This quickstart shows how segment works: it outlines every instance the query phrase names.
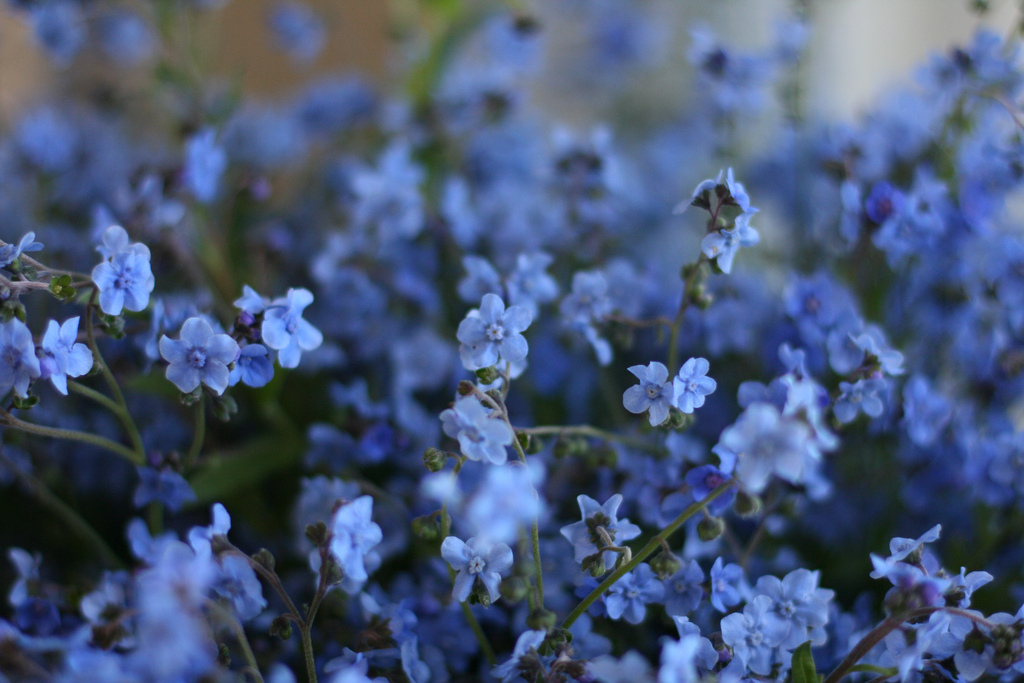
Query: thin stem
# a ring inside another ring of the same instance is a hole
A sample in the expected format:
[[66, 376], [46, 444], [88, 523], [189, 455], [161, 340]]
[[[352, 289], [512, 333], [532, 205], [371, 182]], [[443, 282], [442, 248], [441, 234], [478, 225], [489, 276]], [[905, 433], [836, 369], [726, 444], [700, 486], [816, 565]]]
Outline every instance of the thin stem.
[[48, 437], [83, 442], [108, 450], [125, 458], [136, 465], [141, 465], [145, 462], [140, 455], [134, 451], [121, 444], [101, 436], [85, 432], [44, 426], [26, 422], [15, 417], [0, 407], [0, 424], [8, 426], [32, 434]]
[[63, 521], [71, 536], [81, 538], [93, 546], [106, 564], [121, 569], [125, 568], [124, 563], [101, 536], [77, 511], [51, 491], [43, 482], [24, 470], [0, 451], [0, 457], [23, 485], [44, 507], [50, 510]]
[[724, 493], [736, 483], [732, 479], [720, 485], [708, 494], [703, 500], [695, 502], [682, 511], [680, 515], [655, 536], [628, 562], [617, 569], [577, 605], [563, 621], [561, 627], [567, 629], [602, 595], [623, 576], [637, 566], [652, 553], [660, 547], [663, 542], [687, 520]]
[[[668, 363], [669, 377], [674, 376], [678, 368], [678, 341], [682, 322], [686, 311], [693, 300], [692, 289], [698, 275], [707, 258], [702, 252], [697, 262], [693, 264], [691, 271], [685, 281], [680, 304], [671, 326], [668, 354]], [[714, 226], [717, 221], [717, 210], [709, 225]]]
[[120, 416], [121, 408], [116, 402], [108, 397], [92, 388], [75, 381], [69, 379], [68, 387], [71, 391], [90, 399], [104, 407], [114, 414]]
[[[531, 524], [531, 536], [532, 552], [534, 560], [534, 566], [536, 598], [536, 609], [543, 609], [544, 603], [543, 570], [541, 559], [539, 539], [539, 528], [538, 519], [534, 518]], [[518, 438], [513, 437], [513, 445], [523, 466], [528, 467], [526, 455]], [[502, 415], [505, 422], [514, 433], [514, 429], [508, 419], [507, 410], [502, 403]], [[533, 490], [535, 496], [539, 495], [535, 489]]]
[[243, 627], [237, 618], [216, 601], [207, 599], [206, 605], [211, 611], [215, 613], [222, 623], [228, 626], [232, 631], [237, 642], [242, 650], [249, 669], [257, 681], [263, 683], [263, 678], [261, 674], [254, 654]]
[[121, 421], [138, 456], [138, 464], [142, 464], [145, 460], [145, 449], [138, 429], [128, 409], [124, 396], [116, 379], [104, 359], [97, 345], [93, 323], [93, 317], [97, 290], [93, 289], [87, 309], [86, 323], [87, 341], [93, 354], [94, 362], [101, 372], [116, 403], [121, 408], [115, 413]]
[[467, 602], [462, 602], [461, 606], [465, 617], [479, 644], [488, 664], [492, 667], [497, 665], [496, 656], [479, 623]]
[[586, 436], [621, 443], [626, 446], [660, 456], [666, 455], [667, 451], [665, 447], [640, 438], [620, 434], [587, 425], [572, 425], [568, 426], [546, 426], [527, 428], [513, 427], [514, 431], [532, 435], [545, 435], [549, 434]]
[[184, 468], [187, 472], [194, 466], [201, 452], [204, 443], [206, 427], [205, 412], [205, 396], [201, 396], [195, 406], [194, 423], [194, 433], [192, 443], [184, 461]]

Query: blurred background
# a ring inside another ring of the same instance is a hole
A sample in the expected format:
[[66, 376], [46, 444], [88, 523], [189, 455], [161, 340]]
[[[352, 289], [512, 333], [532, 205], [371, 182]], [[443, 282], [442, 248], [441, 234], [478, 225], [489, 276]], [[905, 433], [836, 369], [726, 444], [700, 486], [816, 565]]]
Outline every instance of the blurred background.
[[[662, 87], [685, 77], [685, 51], [690, 41], [688, 30], [696, 22], [704, 22], [727, 43], [739, 47], [759, 48], [771, 41], [775, 18], [788, 9], [803, 12], [814, 26], [805, 79], [809, 111], [834, 119], [850, 117], [871, 103], [881, 89], [905, 80], [929, 53], [965, 42], [983, 23], [1007, 35], [1019, 20], [1019, 0], [988, 0], [984, 16], [971, 10], [977, 0], [802, 0], [796, 3], [779, 0], [701, 0], [682, 3], [671, 0], [593, 0], [650, 18], [650, 34], [638, 37], [663, 67], [658, 78], [645, 78], [646, 94], [654, 101], [678, 90]], [[203, 75], [220, 75], [246, 94], [259, 97], [283, 96], [322, 75], [354, 72], [379, 85], [393, 83], [391, 79], [411, 57], [410, 46], [395, 39], [412, 35], [426, 8], [454, 3], [447, 0], [295, 0], [150, 0], [124, 4], [157, 25], [161, 3], [191, 1], [206, 7], [201, 20], [188, 28], [189, 50]], [[85, 36], [81, 55], [66, 69], [38, 49], [42, 30], [28, 19], [24, 8], [41, 3], [30, 0], [8, 0], [0, 6], [0, 120], [9, 123], [17, 112], [77, 85], [85, 75], [101, 78], [108, 67], [98, 56], [94, 35]], [[572, 49], [573, 16], [563, 9], [582, 4], [584, 0], [504, 3], [539, 18], [542, 29], [559, 35], [559, 50]], [[537, 102], [568, 121], [588, 119], [593, 104], [559, 97], [560, 83], [556, 77], [538, 87]], [[312, 46], [306, 38], [307, 55], [282, 56], [281, 30], [302, 41], [301, 16], [282, 19], [274, 13], [284, 8], [309, 12], [320, 25]], [[132, 88], [131, 75], [120, 69], [108, 76], [118, 88]], [[547, 70], [557, 70], [559, 54], [548, 54]], [[86, 11], [69, 22], [92, 22]]]

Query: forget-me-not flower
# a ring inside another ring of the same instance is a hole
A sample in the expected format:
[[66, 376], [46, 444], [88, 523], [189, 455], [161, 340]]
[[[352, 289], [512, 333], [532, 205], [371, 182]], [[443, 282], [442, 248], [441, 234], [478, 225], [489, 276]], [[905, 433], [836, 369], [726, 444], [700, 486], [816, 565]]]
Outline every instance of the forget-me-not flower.
[[738, 216], [732, 229], [723, 228], [710, 232], [703, 238], [701, 246], [702, 251], [709, 260], [717, 259], [716, 263], [723, 273], [731, 273], [732, 262], [739, 247], [748, 247], [757, 245], [760, 240], [759, 234], [749, 223], [751, 214], [745, 213]]
[[165, 335], [160, 338], [159, 347], [161, 355], [169, 364], [166, 373], [167, 378], [183, 392], [188, 393], [205, 384], [219, 396], [228, 387], [229, 375], [228, 366], [238, 358], [240, 351], [237, 342], [226, 334], [214, 332], [210, 324], [201, 317], [191, 317], [183, 324], [179, 340], [172, 340]]
[[496, 542], [474, 536], [465, 542], [454, 536], [449, 536], [442, 542], [441, 555], [458, 573], [455, 578], [453, 590], [453, 597], [460, 602], [466, 602], [478, 577], [483, 583], [492, 602], [499, 598], [499, 586], [502, 574], [512, 566], [513, 554], [509, 546], [502, 542]]
[[286, 297], [276, 299], [265, 310], [261, 331], [263, 341], [269, 348], [278, 350], [278, 361], [282, 368], [293, 368], [298, 366], [303, 351], [310, 351], [319, 347], [323, 341], [323, 334], [316, 328], [302, 317], [303, 310], [313, 301], [313, 294], [305, 288], [288, 289]]
[[466, 396], [457, 400], [452, 408], [444, 410], [440, 415], [445, 434], [458, 440], [462, 454], [471, 460], [484, 461], [497, 465], [505, 464], [507, 458], [507, 446], [511, 445], [514, 437], [512, 431], [503, 420], [490, 418], [491, 412], [474, 396]]
[[8, 266], [25, 252], [29, 252], [38, 251], [43, 249], [43, 244], [35, 241], [35, 232], [27, 232], [17, 244], [6, 244], [0, 247], [0, 268]]
[[89, 372], [93, 365], [93, 354], [87, 345], [77, 342], [79, 323], [79, 317], [75, 316], [60, 324], [53, 320], [49, 322], [41, 344], [43, 354], [40, 359], [41, 377], [50, 379], [56, 389], [65, 396], [68, 392], [67, 383], [68, 377], [79, 377]]
[[104, 247], [98, 248], [107, 259], [92, 269], [92, 279], [100, 293], [99, 300], [102, 312], [112, 315], [120, 315], [123, 309], [134, 311], [142, 311], [148, 305], [149, 297], [155, 286], [155, 279], [152, 273], [150, 260], [151, 256], [148, 247], [140, 243], [128, 244], [127, 234], [121, 226], [113, 225], [105, 231], [103, 238]]
[[[620, 521], [617, 517], [617, 511], [623, 500], [623, 495], [616, 493], [601, 505], [596, 500], [581, 494], [577, 498], [582, 517], [581, 521], [562, 527], [560, 532], [574, 547], [574, 560], [581, 563], [586, 557], [597, 553], [599, 548], [606, 545], [597, 528], [602, 527], [614, 544], [619, 545], [640, 535], [640, 528], [625, 518]], [[604, 559], [607, 566], [615, 561], [615, 552], [607, 551]]]
[[684, 413], [690, 414], [697, 408], [702, 406], [705, 401], [705, 397], [715, 391], [717, 384], [715, 380], [706, 376], [709, 369], [709, 363], [705, 358], [698, 357], [687, 359], [672, 382], [675, 392], [675, 406]]
[[368, 577], [364, 563], [364, 558], [369, 550], [381, 542], [383, 535], [380, 527], [372, 521], [372, 509], [373, 499], [365, 494], [348, 503], [342, 505], [334, 512], [330, 526], [331, 533], [329, 545], [331, 553], [344, 572], [346, 579], [357, 581], [365, 581]]
[[632, 413], [639, 414], [645, 411], [649, 411], [649, 421], [652, 426], [660, 425], [668, 418], [670, 408], [675, 405], [675, 389], [672, 383], [668, 381], [668, 370], [664, 364], [655, 361], [646, 366], [638, 365], [630, 367], [629, 371], [640, 380], [640, 383], [629, 388], [623, 393], [623, 403], [625, 408]]
[[13, 388], [18, 397], [27, 398], [30, 381], [39, 377], [41, 373], [40, 362], [36, 355], [32, 335], [27, 326], [15, 317], [0, 325], [0, 392], [4, 393]]
[[525, 360], [528, 353], [528, 343], [521, 333], [531, 324], [532, 317], [528, 310], [520, 306], [506, 307], [500, 296], [489, 292], [482, 297], [480, 308], [471, 310], [459, 325], [456, 338], [460, 341], [459, 351], [464, 368], [473, 371], [495, 365], [500, 359], [510, 363], [519, 363]]

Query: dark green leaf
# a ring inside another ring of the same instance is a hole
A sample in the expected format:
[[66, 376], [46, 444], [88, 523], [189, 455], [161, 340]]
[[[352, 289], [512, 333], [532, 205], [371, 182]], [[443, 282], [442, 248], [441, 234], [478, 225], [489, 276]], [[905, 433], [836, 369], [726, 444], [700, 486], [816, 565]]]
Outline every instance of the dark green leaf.
[[792, 658], [791, 673], [793, 683], [818, 683], [819, 679], [811, 651], [811, 645], [810, 641], [806, 641], [795, 650]]

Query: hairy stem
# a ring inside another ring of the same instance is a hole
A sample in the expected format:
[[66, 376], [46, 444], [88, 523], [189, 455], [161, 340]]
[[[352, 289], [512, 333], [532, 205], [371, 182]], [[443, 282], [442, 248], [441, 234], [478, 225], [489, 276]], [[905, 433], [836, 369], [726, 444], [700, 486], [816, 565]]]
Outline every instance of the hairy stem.
[[663, 542], [687, 520], [725, 492], [736, 483], [730, 479], [713, 490], [702, 500], [692, 504], [682, 511], [680, 515], [655, 536], [628, 562], [617, 569], [577, 605], [563, 621], [561, 627], [567, 629], [602, 595], [623, 576], [632, 570], [651, 554], [660, 547]]
[[123, 445], [104, 437], [86, 432], [44, 426], [26, 422], [15, 417], [4, 409], [0, 408], [0, 424], [32, 434], [53, 438], [77, 441], [90, 444], [110, 451], [125, 458], [136, 465], [144, 465], [144, 460], [139, 454]]

